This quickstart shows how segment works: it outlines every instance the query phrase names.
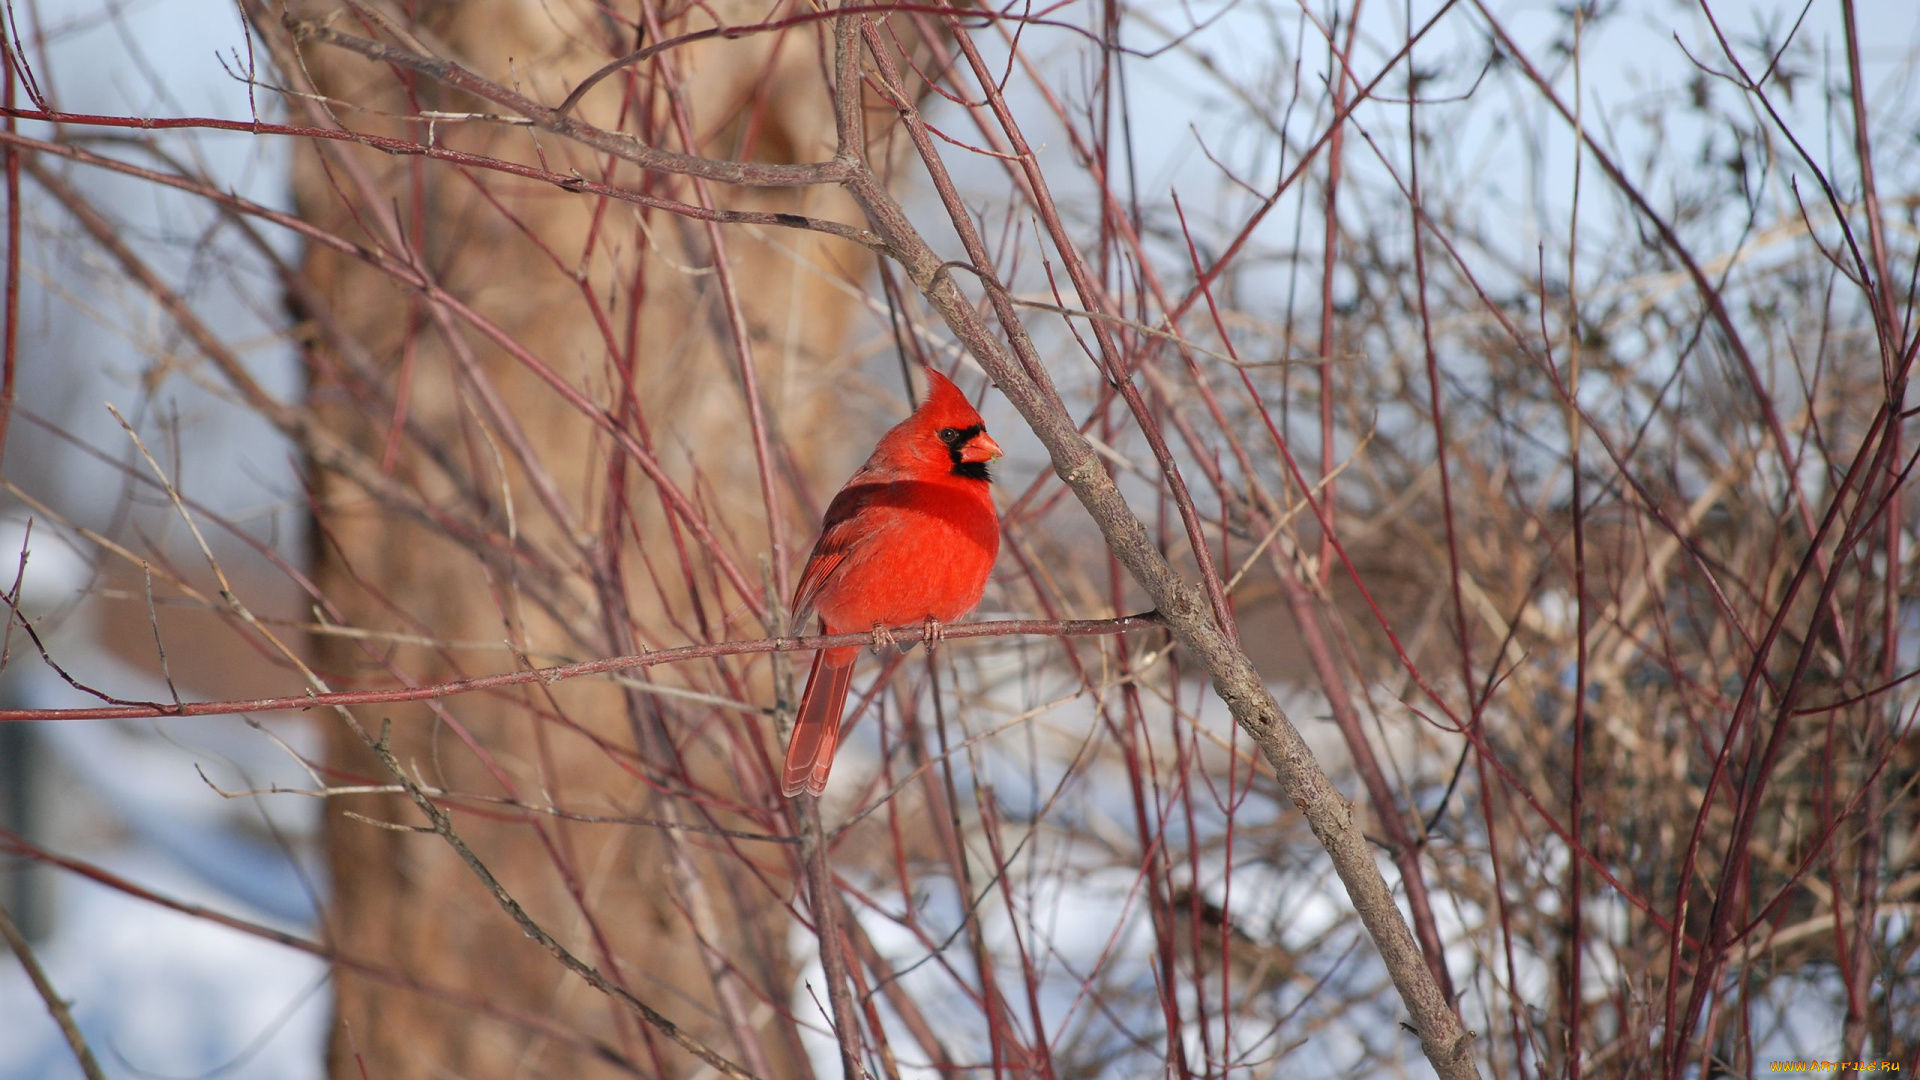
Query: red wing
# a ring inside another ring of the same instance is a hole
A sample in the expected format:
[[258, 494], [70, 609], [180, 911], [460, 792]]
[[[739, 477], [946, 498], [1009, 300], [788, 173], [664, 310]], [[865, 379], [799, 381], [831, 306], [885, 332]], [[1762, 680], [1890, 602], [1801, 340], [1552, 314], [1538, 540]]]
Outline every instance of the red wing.
[[811, 621], [814, 607], [821, 592], [853, 552], [870, 537], [872, 530], [862, 524], [861, 517], [880, 485], [861, 482], [869, 470], [864, 466], [835, 497], [826, 512], [821, 533], [802, 572], [792, 604], [793, 626], [801, 630]]
[[803, 571], [792, 605], [792, 623], [795, 632], [804, 632], [812, 620], [813, 608], [821, 590], [844, 561], [853, 545], [851, 536], [832, 550], [828, 548], [829, 535], [823, 535]]

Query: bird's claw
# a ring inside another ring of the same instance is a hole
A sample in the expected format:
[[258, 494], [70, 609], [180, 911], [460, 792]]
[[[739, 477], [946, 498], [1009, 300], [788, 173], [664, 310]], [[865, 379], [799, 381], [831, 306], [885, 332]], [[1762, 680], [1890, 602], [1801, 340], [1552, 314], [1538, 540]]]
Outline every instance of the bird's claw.
[[873, 627], [871, 633], [873, 650], [879, 654], [888, 648], [895, 646], [896, 641], [889, 628], [884, 625], [876, 623]]
[[945, 626], [937, 620], [930, 617], [926, 620], [922, 633], [922, 640], [927, 646], [930, 653], [945, 639]]

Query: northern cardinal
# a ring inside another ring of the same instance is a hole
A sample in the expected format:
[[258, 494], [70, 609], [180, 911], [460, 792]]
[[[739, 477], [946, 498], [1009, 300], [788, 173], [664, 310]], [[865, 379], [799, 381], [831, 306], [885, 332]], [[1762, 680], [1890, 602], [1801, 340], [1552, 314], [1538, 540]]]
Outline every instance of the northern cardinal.
[[[941, 373], [928, 368], [929, 395], [914, 413], [883, 436], [872, 454], [829, 504], [818, 539], [800, 577], [793, 604], [797, 626], [818, 615], [822, 634], [869, 631], [917, 622], [952, 622], [976, 606], [998, 552], [999, 526], [991, 496], [988, 463], [1003, 453], [961, 391]], [[814, 659], [788, 746], [783, 777], [784, 795], [822, 794], [831, 768], [858, 646], [819, 650]]]

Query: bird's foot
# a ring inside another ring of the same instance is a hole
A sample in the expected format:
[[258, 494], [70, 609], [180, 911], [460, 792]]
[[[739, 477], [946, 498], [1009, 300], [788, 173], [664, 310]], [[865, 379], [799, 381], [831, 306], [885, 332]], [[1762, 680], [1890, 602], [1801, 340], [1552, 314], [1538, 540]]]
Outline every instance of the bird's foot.
[[927, 646], [930, 653], [934, 651], [940, 642], [945, 641], [945, 625], [930, 616], [926, 621], [922, 633], [922, 640]]
[[872, 646], [876, 654], [880, 653], [896, 645], [896, 641], [889, 628], [877, 622], [872, 628], [871, 634], [872, 638]]

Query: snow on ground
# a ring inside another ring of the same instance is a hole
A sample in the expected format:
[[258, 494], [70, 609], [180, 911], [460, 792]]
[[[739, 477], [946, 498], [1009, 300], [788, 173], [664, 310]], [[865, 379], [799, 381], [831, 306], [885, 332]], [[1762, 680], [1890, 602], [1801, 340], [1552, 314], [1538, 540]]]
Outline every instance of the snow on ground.
[[[35, 951], [109, 1075], [234, 1080], [307, 1080], [319, 1077], [329, 1014], [325, 964], [321, 960], [195, 917], [177, 913], [74, 875], [60, 874], [52, 886], [58, 930]], [[0, 962], [0, 1016], [7, 1017], [0, 1045], [0, 1078], [7, 1080], [65, 1080], [82, 1075], [58, 1029], [20, 965]], [[272, 921], [240, 904], [171, 859], [125, 845], [81, 856], [165, 896], [257, 921]]]

